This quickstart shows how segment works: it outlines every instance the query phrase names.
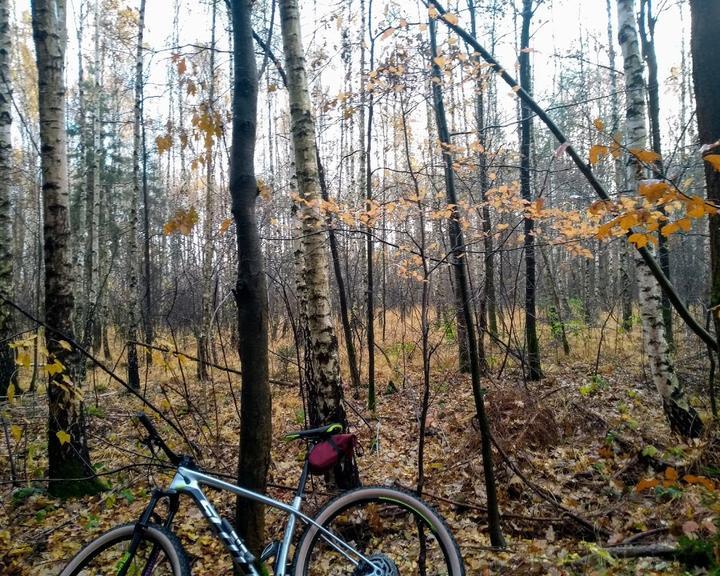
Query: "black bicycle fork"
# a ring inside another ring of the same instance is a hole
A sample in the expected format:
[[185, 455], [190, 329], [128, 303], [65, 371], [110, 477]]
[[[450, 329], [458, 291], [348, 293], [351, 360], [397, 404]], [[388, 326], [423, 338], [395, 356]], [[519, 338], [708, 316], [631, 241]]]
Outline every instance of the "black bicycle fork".
[[[162, 524], [165, 528], [170, 529], [173, 519], [179, 508], [179, 495], [174, 492], [167, 492], [157, 489], [153, 489], [150, 502], [149, 502], [139, 520], [135, 525], [130, 546], [127, 552], [127, 558], [123, 566], [117, 574], [117, 576], [126, 576], [134, 558], [138, 547], [147, 529], [153, 515], [160, 519], [154, 512], [157, 505], [162, 499], [167, 498], [168, 502], [168, 512], [167, 516]], [[158, 544], [153, 544], [153, 547], [141, 573], [142, 576], [150, 576], [155, 567], [160, 551]]]

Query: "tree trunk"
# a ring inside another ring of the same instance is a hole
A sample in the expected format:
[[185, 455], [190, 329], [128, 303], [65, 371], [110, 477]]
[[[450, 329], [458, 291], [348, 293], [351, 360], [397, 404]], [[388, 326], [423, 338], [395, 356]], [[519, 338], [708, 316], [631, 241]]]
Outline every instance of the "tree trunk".
[[[638, 278], [640, 311], [643, 324], [643, 337], [652, 379], [663, 400], [664, 409], [673, 430], [686, 437], [698, 437], [702, 431], [703, 426], [699, 416], [689, 403], [674, 368], [664, 331], [660, 287], [639, 253], [636, 257], [636, 269]], [[643, 67], [638, 44], [638, 37], [634, 12], [634, 0], [618, 0], [618, 36], [623, 55], [626, 93], [626, 133], [625, 144], [628, 148], [647, 149], [646, 111], [644, 92]], [[635, 189], [646, 176], [644, 166], [631, 153], [627, 160], [628, 181]]]
[[[334, 224], [328, 215], [328, 234], [334, 273], [336, 279], [342, 323], [354, 396], [358, 398], [361, 382], [356, 353], [350, 321], [345, 283], [342, 273], [336, 235], [334, 228]], [[319, 156], [319, 152], [316, 153], [320, 186], [323, 200], [329, 201], [329, 194], [325, 180], [324, 169]]]
[[138, 282], [138, 254], [137, 239], [138, 217], [138, 203], [141, 190], [141, 134], [143, 83], [143, 44], [145, 9], [146, 0], [140, 0], [136, 53], [134, 94], [135, 98], [134, 109], [133, 140], [133, 183], [129, 217], [128, 254], [128, 343], [127, 347], [128, 369], [128, 384], [135, 389], [140, 389], [140, 383], [137, 350], [134, 343], [137, 339], [139, 319]]
[[[300, 217], [302, 222], [304, 259], [303, 274], [307, 292], [307, 315], [308, 328], [306, 382], [308, 393], [308, 409], [311, 425], [337, 422], [348, 426], [343, 403], [343, 391], [339, 368], [337, 339], [334, 332], [329, 294], [328, 265], [325, 247], [325, 236], [322, 232], [324, 220], [320, 211], [321, 193], [319, 182], [315, 143], [315, 126], [309, 96], [304, 54], [301, 40], [300, 17], [297, 0], [281, 0], [279, 4], [290, 103], [295, 164], [300, 198]], [[335, 470], [335, 477], [339, 486], [344, 487], [354, 485], [358, 482], [355, 464]]]
[[[709, 0], [690, 0], [692, 24], [691, 48], [693, 59], [693, 70], [699, 138], [702, 145], [709, 145], [720, 141], [720, 102], [717, 97], [720, 93], [720, 62], [716, 57], [717, 35], [717, 24], [720, 20], [720, 3]], [[711, 214], [709, 220], [711, 275], [710, 306], [714, 309], [715, 334], [720, 334], [720, 316], [716, 307], [720, 306], [720, 214]], [[708, 200], [716, 205], [720, 203], [720, 172], [706, 162], [705, 172]], [[720, 154], [720, 145], [716, 145], [706, 151], [706, 154]]]
[[[257, 74], [251, 24], [252, 0], [232, 0], [234, 74], [232, 143], [230, 163], [230, 192], [238, 246], [238, 268], [235, 297], [238, 309], [238, 347], [242, 368], [240, 451], [238, 470], [238, 484], [258, 492], [265, 493], [272, 435], [272, 412], [271, 393], [268, 380], [268, 303], [262, 251], [255, 211], [257, 188], [254, 167], [254, 157], [257, 123]], [[258, 554], [263, 546], [265, 521], [263, 505], [238, 498], [236, 505], [237, 528], [253, 553]]]
[[[66, 39], [66, 9], [64, 0], [35, 0], [32, 4], [32, 21], [39, 81], [39, 107], [42, 175], [42, 186], [44, 197], [45, 274], [46, 321], [49, 326], [70, 337], [73, 333], [74, 298], [72, 288], [72, 269], [69, 250], [70, 231], [65, 116], [64, 62]], [[79, 382], [73, 382], [78, 361], [76, 355], [64, 347], [61, 337], [48, 333], [48, 362], [61, 364], [63, 368], [49, 376], [48, 385], [49, 416], [48, 421], [48, 461], [49, 493], [58, 496], [76, 496], [96, 493], [104, 487], [94, 476], [86, 440], [83, 407], [79, 392]]]
[[[202, 286], [200, 332], [197, 343], [198, 347], [197, 377], [202, 381], [208, 378], [207, 362], [209, 357], [209, 336], [212, 331], [211, 319], [213, 311], [212, 302], [213, 270], [214, 245], [213, 240], [214, 212], [214, 202], [215, 188], [213, 159], [214, 147], [213, 134], [205, 134], [206, 195], [203, 236], [202, 273]], [[211, 122], [214, 122], [215, 110], [214, 106], [215, 90], [215, 57], [217, 0], [213, 0], [210, 57], [209, 56], [210, 75], [207, 104], [205, 112], [212, 118]]]
[[481, 386], [481, 372], [472, 309], [472, 300], [469, 289], [467, 261], [463, 236], [460, 220], [461, 216], [455, 189], [451, 144], [445, 114], [442, 87], [443, 73], [437, 61], [436, 19], [430, 18], [429, 26], [432, 64], [432, 94], [439, 139], [442, 145], [447, 204], [454, 206], [449, 221], [449, 235], [451, 248], [450, 261], [455, 271], [456, 288], [460, 296], [460, 304], [465, 324], [474, 401], [481, 435], [483, 465], [488, 507], [488, 519], [491, 542], [493, 546], [505, 546], [505, 541], [502, 533], [495, 484], [489, 423], [484, 406], [484, 391]]
[[[648, 109], [651, 131], [651, 138], [652, 150], [662, 157], [658, 68], [655, 46], [655, 31], [656, 19], [653, 15], [652, 0], [641, 0], [641, 8], [639, 22], [639, 27], [643, 57], [647, 65], [648, 73], [647, 91], [648, 95]], [[667, 295], [663, 291], [662, 296], [662, 314], [666, 339], [670, 348], [674, 348], [674, 338], [672, 324], [672, 308]], [[671, 279], [670, 266], [670, 255], [667, 237], [658, 231], [658, 251], [659, 261], [666, 278]], [[659, 175], [664, 173], [663, 162], [661, 158], [654, 164]]]
[[[533, 230], [535, 221], [527, 215], [524, 219], [524, 251], [526, 275], [525, 286], [525, 334], [527, 351], [528, 379], [532, 381], [540, 380], [543, 376], [541, 368], [539, 345], [536, 326], [536, 267], [535, 250]], [[521, 117], [520, 174], [521, 196], [528, 204], [532, 201], [531, 182], [531, 158], [532, 112], [525, 102], [521, 101], [520, 111]], [[520, 53], [519, 57], [520, 71], [520, 85], [528, 94], [532, 93], [531, 69], [529, 45], [530, 33], [530, 25], [533, 14], [533, 0], [523, 0], [523, 4]]]
[[[11, 250], [13, 236], [12, 229], [12, 216], [9, 196], [12, 170], [12, 159], [11, 124], [12, 120], [10, 75], [11, 39], [9, 0], [0, 0], [0, 174], [4, 175], [0, 180], [0, 298], [10, 298], [13, 294], [13, 261]], [[5, 339], [13, 335], [13, 315], [9, 305], [0, 301], [0, 397], [5, 396], [10, 385], [16, 386], [16, 369], [13, 353]]]

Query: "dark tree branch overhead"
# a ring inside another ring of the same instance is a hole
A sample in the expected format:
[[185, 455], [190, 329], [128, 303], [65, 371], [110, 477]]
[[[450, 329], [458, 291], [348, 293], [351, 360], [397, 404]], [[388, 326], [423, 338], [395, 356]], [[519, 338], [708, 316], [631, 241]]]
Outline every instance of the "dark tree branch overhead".
[[[482, 45], [461, 27], [446, 20], [442, 16], [448, 12], [437, 0], [423, 0], [427, 7], [432, 6], [439, 12], [441, 20], [471, 47], [480, 54], [496, 73], [500, 75], [503, 79], [523, 101], [545, 124], [561, 145], [566, 146], [565, 150], [601, 200], [610, 200], [610, 196], [601, 182], [597, 179], [589, 165], [583, 160], [562, 131], [541, 106], [525, 91], [521, 88], [517, 82]], [[645, 247], [635, 247], [638, 251], [667, 296], [675, 309], [688, 326], [700, 339], [714, 350], [718, 350], [718, 344], [714, 336], [701, 325], [693, 316], [685, 305], [675, 288], [662, 270], [659, 263]], [[627, 236], [631, 235], [633, 231], [628, 231]]]

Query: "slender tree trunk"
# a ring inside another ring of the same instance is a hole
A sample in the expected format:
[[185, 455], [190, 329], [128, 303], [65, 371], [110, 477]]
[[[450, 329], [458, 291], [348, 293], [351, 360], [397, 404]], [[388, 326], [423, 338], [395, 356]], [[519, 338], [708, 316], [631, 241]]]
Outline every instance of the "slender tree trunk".
[[[214, 202], [215, 188], [213, 159], [214, 147], [212, 134], [206, 134], [205, 139], [206, 195], [205, 202], [205, 216], [203, 234], [202, 276], [202, 290], [200, 332], [198, 340], [198, 352], [197, 375], [200, 380], [205, 380], [209, 377], [206, 364], [209, 354], [209, 337], [212, 330], [211, 319], [213, 311], [212, 302], [213, 270], [214, 245], [213, 238], [214, 215], [215, 211]], [[215, 57], [217, 0], [213, 0], [212, 11], [211, 45], [209, 62], [210, 68], [210, 75], [206, 113], [214, 120], [215, 112], [214, 104], [215, 94]]]
[[[341, 317], [352, 384], [354, 397], [358, 399], [361, 382], [356, 353], [350, 321], [348, 308], [347, 293], [343, 276], [335, 231], [334, 224], [328, 216], [328, 235], [334, 273], [337, 285]], [[316, 148], [316, 156], [318, 164], [319, 181], [323, 200], [329, 201], [329, 195], [325, 178], [324, 169], [319, 156], [319, 152]]]
[[[675, 371], [664, 330], [660, 287], [643, 259], [638, 255], [635, 260], [639, 286], [639, 301], [643, 327], [643, 334], [648, 363], [653, 381], [663, 400], [664, 409], [673, 430], [686, 437], [698, 437], [702, 431], [703, 424], [694, 408], [690, 406], [683, 387]], [[638, 37], [634, 12], [634, 0], [618, 0], [618, 19], [619, 41], [623, 54], [626, 95], [626, 146], [630, 148], [647, 149], [646, 111], [644, 92], [643, 68], [638, 43]], [[631, 154], [627, 158], [628, 181], [635, 187], [646, 177], [644, 166]]]
[[[534, 238], [534, 221], [531, 217], [525, 216], [524, 221], [524, 251], [526, 276], [525, 287], [525, 331], [528, 371], [527, 378], [532, 381], [540, 380], [543, 376], [541, 368], [539, 345], [536, 324], [536, 264]], [[521, 197], [528, 203], [532, 202], [531, 181], [531, 156], [532, 112], [525, 102], [521, 101], [520, 111], [521, 117], [520, 129], [521, 133], [520, 158], [521, 167], [520, 172]], [[520, 69], [520, 85], [527, 93], [532, 94], [532, 79], [529, 45], [531, 20], [533, 15], [533, 0], [523, 0], [523, 4], [520, 53], [519, 57]]]
[[140, 0], [137, 43], [136, 47], [134, 120], [133, 127], [133, 186], [130, 206], [128, 242], [128, 343], [127, 347], [128, 369], [128, 384], [135, 389], [140, 389], [140, 383], [137, 350], [136, 346], [133, 342], [137, 340], [139, 317], [139, 302], [137, 230], [138, 226], [138, 204], [141, 191], [141, 134], [143, 83], [143, 44], [145, 9], [146, 0]]
[[[328, 267], [324, 235], [322, 231], [324, 220], [320, 211], [321, 195], [316, 154], [315, 126], [309, 96], [304, 54], [301, 38], [300, 15], [297, 0], [281, 0], [279, 6], [289, 93], [295, 165], [301, 202], [300, 217], [302, 221], [304, 260], [304, 278], [307, 290], [308, 352], [309, 363], [305, 371], [308, 394], [308, 411], [312, 425], [335, 422], [348, 426], [343, 403], [343, 390], [339, 368], [337, 339], [334, 332], [329, 294]], [[353, 462], [335, 470], [335, 477], [339, 486], [345, 487], [357, 484], [358, 480], [356, 467]]]
[[[693, 59], [693, 70], [699, 138], [702, 145], [710, 145], [720, 141], [720, 61], [716, 56], [717, 36], [717, 24], [720, 20], [720, 3], [709, 0], [691, 0], [691, 48]], [[715, 333], [720, 335], [720, 315], [717, 310], [720, 305], [720, 214], [711, 214], [709, 221], [711, 273], [710, 305], [714, 312]], [[716, 205], [720, 204], [720, 172], [706, 162], [705, 172], [708, 200]], [[720, 145], [716, 144], [707, 150], [705, 154], [720, 154]]]
[[[375, 374], [375, 348], [374, 321], [375, 317], [374, 308], [375, 295], [374, 276], [374, 257], [373, 228], [372, 218], [368, 218], [366, 234], [366, 255], [367, 277], [366, 300], [367, 343], [368, 353], [368, 409], [374, 410], [376, 405]], [[374, 105], [374, 93], [370, 92], [368, 97], [367, 110], [367, 122], [365, 146], [363, 150], [363, 161], [366, 208], [369, 212], [372, 207], [372, 144]], [[372, 29], [372, 0], [368, 0], [367, 28], [370, 41], [370, 51], [369, 62], [370, 70], [374, 69], [374, 55], [375, 41]], [[366, 129], [362, 125], [361, 130]]]
[[[648, 73], [647, 91], [648, 95], [648, 109], [650, 124], [652, 150], [662, 157], [658, 68], [655, 46], [655, 31], [656, 19], [653, 15], [652, 0], [641, 0], [641, 8], [639, 22], [639, 27], [643, 57], [647, 65]], [[663, 291], [662, 296], [662, 314], [666, 339], [670, 348], [674, 348], [674, 339], [672, 323], [672, 308], [667, 295]], [[658, 231], [658, 254], [661, 267], [667, 278], [671, 279], [668, 238]], [[661, 175], [664, 171], [662, 158], [656, 162], [656, 169]]]
[[[478, 154], [478, 177], [482, 206], [481, 210], [484, 254], [483, 259], [483, 266], [485, 276], [480, 296], [479, 306], [480, 322], [479, 349], [481, 366], [484, 372], [488, 370], [487, 358], [485, 351], [485, 332], [489, 331], [491, 335], [497, 335], [497, 324], [495, 307], [494, 254], [490, 209], [486, 194], [489, 187], [487, 152], [488, 141], [485, 132], [485, 98], [486, 86], [483, 80], [484, 76], [478, 73], [475, 88], [475, 119], [479, 149]], [[471, 20], [471, 35], [477, 38], [477, 30], [475, 9], [473, 0], [468, 0], [468, 8]]]
[[[12, 150], [11, 131], [12, 113], [11, 104], [10, 63], [11, 51], [10, 0], [0, 0], [0, 174], [4, 175], [0, 180], [0, 298], [11, 298], [13, 294], [13, 258], [11, 253], [12, 241], [12, 218], [10, 200], [10, 189], [12, 169]], [[13, 335], [13, 315], [10, 307], [0, 300], [0, 397], [5, 396], [10, 385], [16, 386], [16, 368], [12, 351], [5, 339]]]
[[[83, 345], [92, 347], [96, 345], [93, 337], [97, 320], [98, 311], [97, 307], [99, 283], [98, 259], [99, 255], [99, 241], [100, 155], [100, 124], [99, 120], [100, 110], [100, 68], [101, 64], [99, 44], [99, 26], [100, 18], [98, 0], [96, 0], [94, 10], [94, 46], [93, 79], [91, 97], [89, 132], [86, 142], [86, 184], [85, 227], [86, 237], [84, 269], [85, 273], [85, 297], [82, 309], [84, 313], [83, 335], [82, 339]], [[85, 112], [81, 110], [83, 117]]]
[[[39, 108], [45, 232], [45, 274], [46, 323], [71, 338], [73, 333], [74, 298], [72, 290], [72, 267], [69, 250], [70, 230], [65, 115], [64, 61], [66, 41], [66, 8], [64, 0], [34, 0], [32, 4], [32, 19], [39, 83]], [[48, 362], [58, 362], [65, 368], [48, 377], [48, 461], [49, 493], [59, 496], [73, 496], [96, 493], [104, 487], [94, 476], [86, 440], [83, 407], [78, 388], [80, 383], [72, 381], [76, 376], [78, 359], [76, 354], [66, 349], [61, 339], [52, 334], [47, 335]]]
[[[268, 380], [268, 310], [266, 280], [255, 208], [257, 189], [254, 166], [254, 157], [257, 123], [257, 73], [251, 23], [252, 0], [231, 0], [233, 31], [234, 84], [233, 99], [233, 124], [230, 166], [230, 191], [237, 238], [238, 266], [235, 297], [238, 308], [238, 348], [243, 370], [241, 404], [240, 456], [238, 470], [238, 484], [258, 492], [265, 492], [270, 459], [272, 432], [272, 410], [271, 393]], [[263, 545], [265, 521], [263, 505], [238, 498], [236, 505], [237, 528], [252, 552], [258, 554]]]
[[442, 145], [447, 203], [454, 207], [448, 223], [451, 249], [451, 262], [455, 271], [455, 283], [460, 295], [460, 304], [465, 323], [474, 401], [481, 434], [483, 465], [488, 507], [488, 519], [491, 542], [493, 546], [504, 546], [505, 542], [502, 532], [496, 491], [489, 423], [484, 406], [484, 391], [481, 386], [481, 373], [472, 310], [472, 299], [469, 291], [467, 261], [460, 219], [461, 215], [455, 190], [453, 159], [445, 113], [442, 89], [443, 72], [437, 62], [438, 53], [436, 35], [436, 20], [430, 17], [429, 26], [433, 77], [432, 86], [432, 94], [439, 139]]

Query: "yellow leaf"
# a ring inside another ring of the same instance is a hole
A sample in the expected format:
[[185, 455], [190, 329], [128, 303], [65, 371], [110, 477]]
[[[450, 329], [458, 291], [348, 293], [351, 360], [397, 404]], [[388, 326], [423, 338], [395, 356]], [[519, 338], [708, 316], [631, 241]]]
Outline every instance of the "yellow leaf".
[[432, 6], [428, 8], [428, 14], [431, 19], [435, 19], [439, 16], [439, 12], [436, 8]]
[[605, 123], [599, 118], [598, 118], [593, 121], [593, 124], [598, 131], [602, 132], [605, 128]]
[[648, 244], [649, 240], [647, 235], [639, 233], [635, 233], [629, 236], [628, 241], [635, 245], [638, 248], [643, 248]]
[[65, 367], [60, 361], [56, 359], [53, 363], [45, 365], [45, 369], [46, 373], [50, 376], [57, 374], [62, 373]]
[[702, 199], [697, 197], [693, 197], [690, 202], [687, 209], [687, 216], [690, 218], [702, 218], [705, 214], [705, 204]]
[[644, 180], [639, 183], [639, 194], [648, 200], [649, 202], [654, 203], [658, 202], [671, 188], [669, 183], [663, 180]]
[[61, 445], [63, 445], [71, 440], [71, 435], [64, 431], [61, 430], [56, 433], [56, 435]]
[[720, 171], [720, 154], [711, 154], [703, 157], [703, 159], [707, 162], [711, 164], [711, 165], [716, 171]]
[[58, 343], [62, 348], [68, 351], [72, 351], [72, 347], [70, 343], [64, 340], [59, 340]]
[[661, 232], [663, 236], [668, 237], [674, 233], [676, 233], [680, 228], [678, 224], [676, 223], [670, 223], [662, 227]]
[[684, 218], [682, 219], [681, 219], [676, 222], [680, 229], [681, 229], [685, 232], [689, 232], [691, 230], [692, 224], [691, 220], [688, 218]]
[[618, 223], [621, 228], [625, 231], [627, 231], [631, 228], [639, 223], [638, 215], [634, 212], [629, 212], [631, 213], [626, 214], [620, 218]]
[[458, 17], [454, 14], [448, 12], [443, 15], [443, 19], [447, 22], [452, 25], [457, 25], [459, 21]]
[[12, 403], [14, 399], [15, 393], [15, 384], [11, 382], [8, 387], [7, 390], [7, 397], [8, 403]]
[[386, 30], [383, 33], [380, 38], [383, 40], [392, 36], [396, 29], [393, 27], [391, 27]]
[[442, 56], [435, 57], [433, 60], [436, 65], [440, 67], [444, 67], [446, 65], [446, 61], [445, 57], [441, 55]]
[[678, 473], [676, 469], [670, 466], [666, 468], [664, 475], [666, 480], [675, 481], [678, 477]]
[[11, 434], [15, 441], [17, 442], [21, 439], [22, 435], [22, 430], [19, 426], [15, 425], [11, 425], [10, 430]]
[[277, 91], [277, 84], [273, 83], [272, 83], [267, 86], [267, 92], [270, 93]]
[[17, 356], [15, 361], [18, 366], [26, 367], [30, 367], [32, 361], [32, 357], [28, 352], [22, 351]]
[[635, 148], [629, 148], [630, 155], [631, 154], [641, 162], [646, 163], [650, 163], [661, 160], [661, 156], [657, 153], [653, 151]]
[[596, 164], [604, 157], [609, 153], [608, 147], [603, 145], [593, 145], [589, 152], [589, 162], [592, 166]]

